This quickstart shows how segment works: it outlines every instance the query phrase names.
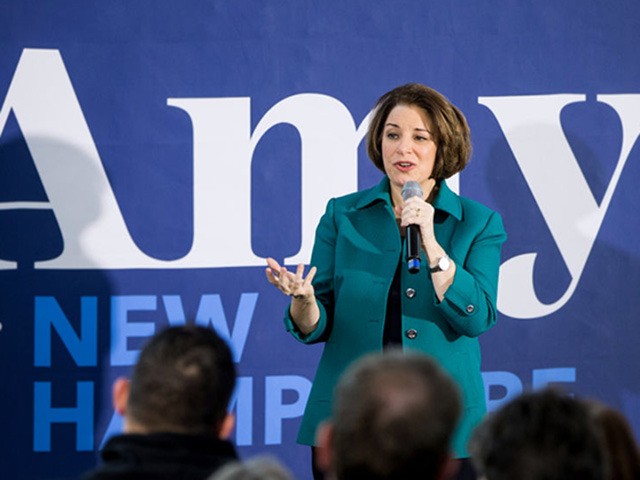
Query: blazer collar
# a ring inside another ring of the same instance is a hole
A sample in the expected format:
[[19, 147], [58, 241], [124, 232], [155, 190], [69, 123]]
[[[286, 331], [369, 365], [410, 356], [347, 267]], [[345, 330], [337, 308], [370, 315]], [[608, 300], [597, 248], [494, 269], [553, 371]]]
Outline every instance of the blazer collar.
[[362, 192], [363, 194], [354, 207], [357, 209], [363, 209], [376, 202], [381, 201], [386, 202], [391, 208], [390, 185], [389, 178], [385, 175], [377, 185]]
[[460, 197], [452, 191], [449, 188], [443, 179], [440, 184], [440, 189], [437, 196], [434, 200], [433, 205], [436, 210], [440, 210], [450, 215], [451, 215], [459, 221], [462, 220], [462, 207]]
[[[462, 208], [459, 196], [449, 189], [445, 181], [443, 179], [440, 184], [440, 189], [433, 203], [434, 209], [442, 211], [454, 217], [458, 220], [462, 220]], [[391, 207], [390, 184], [388, 177], [385, 175], [377, 185], [365, 191], [360, 199], [355, 206], [358, 210], [364, 208], [378, 201], [382, 201], [386, 203]]]

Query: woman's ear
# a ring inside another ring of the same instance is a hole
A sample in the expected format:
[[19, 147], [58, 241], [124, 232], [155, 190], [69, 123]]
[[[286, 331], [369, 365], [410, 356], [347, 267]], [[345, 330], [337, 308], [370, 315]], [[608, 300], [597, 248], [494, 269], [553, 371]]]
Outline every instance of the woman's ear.
[[118, 377], [114, 383], [112, 389], [112, 399], [114, 408], [117, 413], [123, 416], [126, 413], [129, 395], [130, 387], [130, 383], [128, 379], [124, 377]]

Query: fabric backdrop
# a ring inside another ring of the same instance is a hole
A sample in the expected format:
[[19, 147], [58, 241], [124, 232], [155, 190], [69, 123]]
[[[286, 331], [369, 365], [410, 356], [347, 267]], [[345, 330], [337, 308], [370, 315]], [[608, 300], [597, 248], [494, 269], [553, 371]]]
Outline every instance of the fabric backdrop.
[[264, 259], [270, 255], [289, 265], [309, 261], [315, 226], [329, 198], [374, 185], [381, 175], [367, 159], [362, 140], [373, 104], [382, 93], [405, 82], [421, 82], [438, 89], [465, 112], [472, 130], [474, 154], [469, 167], [451, 182], [454, 189], [501, 212], [509, 238], [503, 249], [498, 325], [482, 337], [484, 378], [490, 409], [523, 391], [554, 383], [577, 395], [599, 398], [622, 410], [640, 433], [639, 317], [640, 253], [638, 217], [640, 157], [636, 143], [640, 130], [639, 2], [633, 1], [342, 1], [66, 1], [0, 0], [0, 334], [0, 463], [3, 478], [41, 479], [71, 477], [93, 465], [102, 442], [122, 427], [111, 406], [111, 384], [116, 377], [128, 374], [144, 341], [161, 327], [189, 322], [213, 326], [232, 343], [240, 374], [233, 407], [238, 419], [234, 436], [243, 457], [265, 452], [276, 455], [301, 479], [308, 478], [308, 449], [295, 445], [295, 436], [322, 346], [301, 346], [285, 333], [281, 316], [288, 300], [265, 282]]

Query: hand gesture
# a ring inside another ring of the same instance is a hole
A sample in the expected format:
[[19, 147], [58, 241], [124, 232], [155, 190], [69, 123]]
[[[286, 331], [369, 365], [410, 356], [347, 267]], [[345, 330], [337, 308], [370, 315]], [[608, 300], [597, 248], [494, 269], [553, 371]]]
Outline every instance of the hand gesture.
[[286, 295], [293, 297], [295, 299], [305, 299], [312, 298], [314, 294], [314, 289], [312, 285], [312, 281], [317, 270], [316, 267], [312, 267], [305, 278], [303, 275], [304, 271], [304, 264], [299, 264], [295, 273], [287, 271], [284, 266], [280, 266], [276, 260], [270, 257], [266, 259], [268, 267], [265, 270], [268, 282], [275, 286]]

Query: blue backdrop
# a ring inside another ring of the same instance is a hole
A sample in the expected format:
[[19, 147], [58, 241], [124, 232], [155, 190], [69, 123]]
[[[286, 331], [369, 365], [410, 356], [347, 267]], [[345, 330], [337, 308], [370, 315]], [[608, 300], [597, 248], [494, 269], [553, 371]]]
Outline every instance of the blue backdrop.
[[451, 183], [460, 192], [501, 212], [509, 237], [503, 251], [497, 327], [482, 337], [484, 378], [490, 409], [524, 390], [555, 383], [576, 394], [599, 398], [622, 410], [640, 433], [639, 316], [640, 255], [638, 218], [640, 158], [635, 144], [640, 131], [640, 63], [637, 59], [639, 3], [630, 0], [614, 2], [428, 1], [172, 1], [50, 2], [1, 0], [0, 5], [0, 379], [0, 468], [3, 478], [41, 479], [73, 476], [95, 464], [101, 443], [121, 428], [111, 406], [111, 384], [118, 375], [127, 375], [143, 342], [161, 327], [188, 322], [211, 325], [232, 342], [241, 377], [233, 404], [239, 421], [234, 436], [243, 457], [266, 451], [279, 456], [301, 479], [308, 478], [308, 448], [295, 445], [295, 434], [322, 346], [304, 347], [285, 334], [281, 318], [287, 300], [265, 282], [264, 257], [272, 256], [289, 264], [308, 262], [316, 223], [328, 198], [376, 184], [381, 175], [366, 158], [362, 140], [372, 105], [381, 93], [412, 80], [438, 88], [465, 112], [473, 132], [474, 156], [468, 168]]

